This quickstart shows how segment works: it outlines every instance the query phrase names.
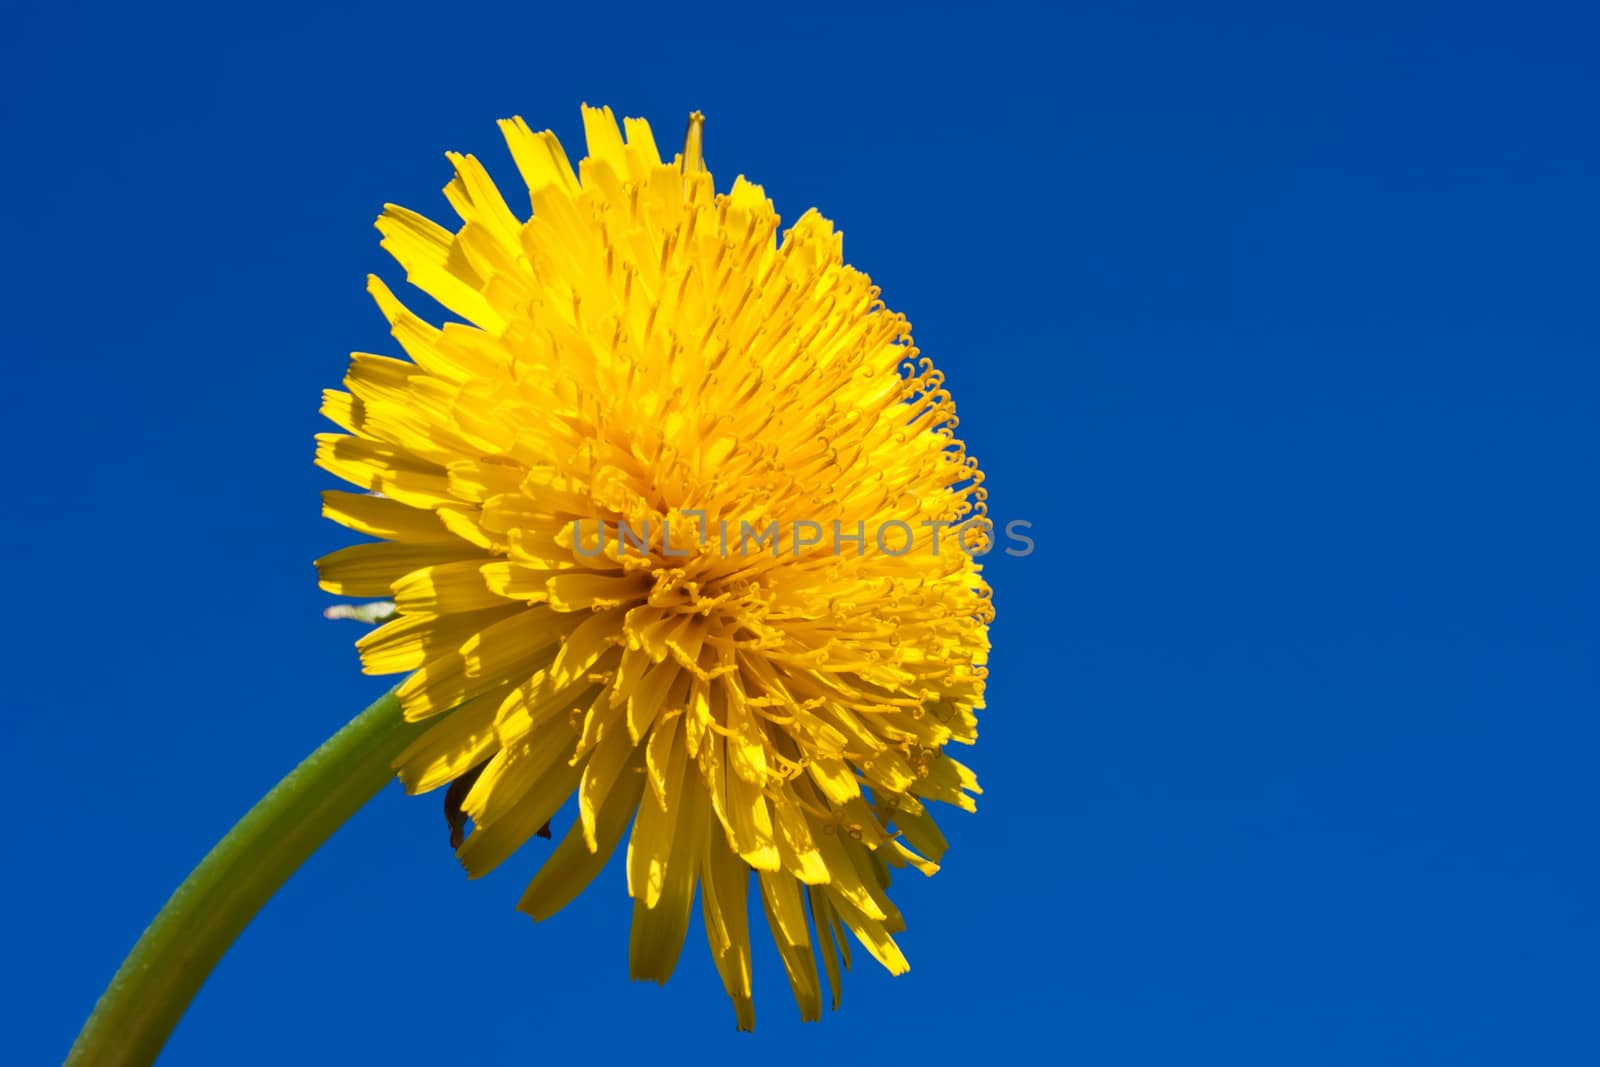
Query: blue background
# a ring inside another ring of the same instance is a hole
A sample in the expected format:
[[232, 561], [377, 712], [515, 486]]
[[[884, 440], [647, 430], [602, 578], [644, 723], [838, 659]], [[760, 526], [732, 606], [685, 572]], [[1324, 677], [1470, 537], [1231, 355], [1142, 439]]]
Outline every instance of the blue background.
[[670, 145], [692, 107], [706, 110], [712, 170], [762, 180], [787, 219], [818, 204], [947, 374], [999, 518], [1034, 522], [1037, 552], [990, 562], [998, 609], [989, 706], [973, 760], [987, 788], [978, 816], [946, 819], [953, 846], [938, 878], [897, 880], [913, 973], [895, 980], [859, 960], [839, 1013], [800, 1027], [774, 952], [757, 939], [758, 1033], [737, 1035], [696, 925], [676, 978], [665, 989], [626, 980], [627, 896], [615, 869], [556, 921], [536, 926], [511, 910], [541, 844], [474, 884], [450, 860], [438, 803], [386, 790], [292, 880], [220, 965], [169, 1045], [169, 1064], [375, 1062], [474, 1064], [860, 1057], [928, 1062], [1022, 1049], [1087, 1064], [1598, 1063], [1597, 589], [1597, 13], [1587, 4], [1168, 5], [1147, 3], [895, 10], [848, 3], [784, 14], [707, 5], [538, 9], [539, 5], [54, 5], [6, 6], [0, 40], [7, 209], [3, 413], [10, 460], [0, 558], [6, 561], [4, 976], [8, 1063], [56, 1063], [125, 950], [191, 865], [281, 774], [385, 686], [356, 672], [358, 624], [325, 622], [309, 561], [350, 537], [319, 517], [311, 449], [319, 390], [339, 382], [349, 349], [396, 351], [362, 287], [368, 270], [399, 280], [369, 224], [386, 199], [444, 216], [445, 149], [472, 150], [515, 181], [493, 120], [517, 112], [577, 143], [580, 100], [650, 117]]

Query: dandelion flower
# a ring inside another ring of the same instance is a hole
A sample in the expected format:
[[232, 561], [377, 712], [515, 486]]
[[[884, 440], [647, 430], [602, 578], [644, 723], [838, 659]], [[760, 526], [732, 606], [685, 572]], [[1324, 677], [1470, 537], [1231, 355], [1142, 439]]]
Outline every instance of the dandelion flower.
[[953, 433], [956, 414], [940, 373], [912, 346], [907, 319], [886, 309], [868, 276], [843, 263], [841, 235], [813, 210], [785, 230], [763, 188], [740, 178], [719, 194], [702, 158], [702, 117], [692, 115], [682, 154], [664, 164], [646, 122], [584, 107], [588, 154], [574, 169], [556, 138], [513, 118], [500, 126], [531, 199], [528, 217], [509, 206], [477, 158], [455, 154], [446, 196], [462, 223], [453, 231], [391, 204], [376, 225], [410, 282], [460, 320], [432, 326], [373, 277], [368, 287], [409, 360], [359, 353], [321, 411], [345, 432], [319, 436], [318, 464], [361, 491], [325, 493], [325, 515], [375, 539], [318, 560], [322, 588], [347, 597], [393, 599], [395, 616], [357, 642], [368, 674], [410, 673], [397, 690], [406, 718], [430, 724], [395, 764], [410, 792], [455, 786], [466, 833], [456, 853], [472, 877], [502, 864], [576, 797], [576, 813], [518, 905], [540, 921], [564, 907], [593, 879], [625, 837], [632, 976], [665, 982], [680, 952], [698, 888], [710, 949], [742, 1030], [752, 1027], [750, 874], [804, 1019], [821, 1016], [820, 956], [835, 1008], [850, 936], [893, 974], [909, 966], [892, 936], [905, 924], [885, 892], [893, 867], [932, 873], [946, 845], [926, 806], [932, 800], [973, 811], [976, 777], [945, 746], [972, 742], [984, 688], [990, 596], [969, 548], [987, 536], [982, 476]]

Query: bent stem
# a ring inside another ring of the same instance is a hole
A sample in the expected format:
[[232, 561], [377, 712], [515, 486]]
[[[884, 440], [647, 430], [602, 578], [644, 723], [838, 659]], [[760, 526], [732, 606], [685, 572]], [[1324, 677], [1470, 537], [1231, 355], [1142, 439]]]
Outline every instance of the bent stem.
[[398, 701], [391, 691], [362, 712], [288, 774], [221, 839], [168, 900], [121, 965], [74, 1043], [66, 1062], [69, 1067], [151, 1064], [208, 974], [260, 908], [328, 837], [392, 778], [391, 763], [423, 727], [404, 721]]

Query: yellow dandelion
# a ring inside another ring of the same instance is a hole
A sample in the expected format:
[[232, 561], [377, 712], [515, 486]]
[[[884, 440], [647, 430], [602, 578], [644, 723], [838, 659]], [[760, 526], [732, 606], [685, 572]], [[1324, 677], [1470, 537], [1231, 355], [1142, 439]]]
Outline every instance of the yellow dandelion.
[[847, 933], [893, 974], [908, 968], [892, 936], [905, 924], [886, 894], [892, 867], [933, 873], [945, 846], [926, 801], [973, 810], [976, 778], [945, 746], [973, 742], [984, 686], [990, 594], [967, 547], [986, 536], [981, 475], [954, 435], [955, 410], [938, 371], [912, 347], [907, 319], [886, 309], [868, 276], [843, 263], [841, 235], [813, 210], [785, 230], [763, 188], [740, 178], [719, 194], [702, 158], [702, 116], [691, 116], [683, 153], [663, 164], [646, 122], [584, 107], [588, 155], [574, 169], [555, 136], [512, 118], [500, 125], [532, 201], [528, 219], [513, 211], [474, 156], [449, 154], [456, 174], [444, 191], [462, 224], [455, 231], [389, 204], [376, 224], [410, 282], [462, 320], [435, 327], [413, 313], [376, 277], [368, 286], [410, 361], [359, 353], [321, 410], [346, 432], [319, 437], [318, 464], [366, 492], [326, 492], [325, 515], [378, 541], [338, 550], [318, 562], [323, 589], [346, 596], [392, 598], [397, 614], [357, 643], [367, 673], [411, 672], [397, 690], [406, 718], [432, 724], [395, 762], [410, 792], [454, 786], [469, 830], [456, 853], [472, 877], [505, 861], [576, 795], [576, 816], [518, 905], [541, 921], [565, 906], [595, 877], [625, 836], [632, 976], [665, 982], [676, 965], [698, 887], [709, 946], [742, 1030], [754, 1026], [748, 905], [750, 872], [804, 1019], [821, 1016], [820, 956], [836, 1008]]

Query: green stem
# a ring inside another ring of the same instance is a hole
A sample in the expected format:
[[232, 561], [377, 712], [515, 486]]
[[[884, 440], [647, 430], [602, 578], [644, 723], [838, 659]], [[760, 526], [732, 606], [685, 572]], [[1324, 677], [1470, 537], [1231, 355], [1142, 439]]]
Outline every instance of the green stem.
[[210, 852], [177, 889], [125, 959], [81, 1031], [66, 1061], [68, 1067], [151, 1064], [189, 1003], [221, 957], [259, 909], [323, 842], [392, 778], [391, 763], [422, 728], [404, 721], [392, 691], [370, 706], [303, 761], [254, 806]]

